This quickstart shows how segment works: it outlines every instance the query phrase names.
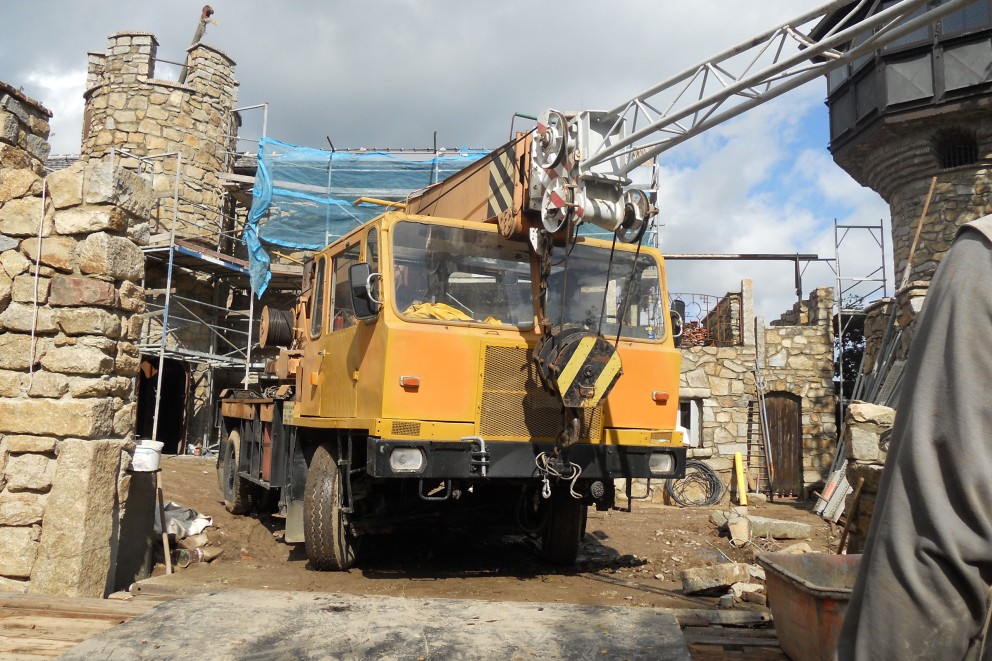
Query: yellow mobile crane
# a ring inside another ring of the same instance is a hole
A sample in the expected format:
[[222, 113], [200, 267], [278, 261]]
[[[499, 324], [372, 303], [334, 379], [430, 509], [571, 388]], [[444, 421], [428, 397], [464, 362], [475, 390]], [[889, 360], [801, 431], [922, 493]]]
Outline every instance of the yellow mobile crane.
[[[302, 293], [291, 316], [264, 311], [261, 345], [282, 347], [271, 368], [278, 382], [262, 392], [235, 390], [223, 392], [220, 410], [224, 438], [217, 469], [229, 511], [248, 512], [260, 491], [273, 491], [286, 518], [286, 542], [302, 542], [315, 569], [346, 569], [354, 563], [363, 536], [402, 525], [454, 520], [527, 532], [541, 537], [541, 555], [548, 561], [570, 565], [576, 558], [589, 504], [604, 509], [615, 506], [614, 479], [646, 478], [663, 479], [683, 475], [686, 454], [677, 428], [680, 318], [669, 311], [663, 256], [641, 242], [653, 208], [653, 193], [631, 188], [631, 170], [699, 132], [861, 56], [968, 3], [954, 0], [933, 8], [924, 0], [901, 0], [875, 13], [877, 2], [834, 2], [786, 23], [658, 85], [608, 111], [543, 112], [536, 127], [439, 184], [419, 192], [315, 254], [305, 267]], [[585, 237], [578, 229], [588, 222], [615, 234], [612, 242]], [[743, 62], [743, 72], [731, 75], [731, 65]]]

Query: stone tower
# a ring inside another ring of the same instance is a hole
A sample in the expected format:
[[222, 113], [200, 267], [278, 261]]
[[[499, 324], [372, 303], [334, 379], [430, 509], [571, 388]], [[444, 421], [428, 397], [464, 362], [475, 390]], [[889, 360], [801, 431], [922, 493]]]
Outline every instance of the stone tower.
[[[828, 76], [828, 105], [830, 114], [831, 150], [835, 161], [858, 182], [877, 191], [890, 206], [896, 282], [900, 282], [933, 176], [938, 178], [919, 243], [912, 260], [911, 281], [929, 280], [961, 224], [992, 213], [992, 203], [989, 199], [989, 165], [992, 161], [992, 44], [992, 0], [978, 1], [906, 36]], [[820, 27], [825, 30], [831, 24], [829, 16]]]
[[[222, 224], [223, 192], [217, 173], [231, 171], [236, 143], [237, 121], [233, 108], [236, 102], [238, 83], [233, 77], [235, 62], [221, 51], [199, 42], [188, 49], [187, 75], [184, 83], [154, 78], [158, 43], [151, 33], [121, 32], [110, 36], [106, 53], [89, 53], [88, 73], [82, 141], [83, 160], [106, 158], [114, 150], [120, 150], [126, 166], [154, 173], [153, 186], [158, 202], [154, 215], [152, 234], [175, 228], [177, 235], [185, 237], [217, 238]], [[177, 166], [179, 170], [178, 201], [175, 195]], [[149, 157], [147, 161], [137, 162], [138, 157]]]

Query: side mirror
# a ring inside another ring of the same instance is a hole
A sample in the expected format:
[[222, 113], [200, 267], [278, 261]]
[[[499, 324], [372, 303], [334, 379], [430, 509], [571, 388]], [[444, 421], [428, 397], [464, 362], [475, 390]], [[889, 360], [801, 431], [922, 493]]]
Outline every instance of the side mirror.
[[672, 333], [675, 347], [680, 347], [682, 343], [683, 330], [684, 324], [684, 318], [686, 306], [684, 301], [677, 299], [671, 302], [671, 309], [670, 313]]
[[382, 303], [378, 296], [378, 282], [381, 278], [381, 274], [372, 271], [370, 264], [362, 262], [351, 266], [349, 270], [349, 277], [352, 306], [357, 319], [364, 321], [375, 319], [378, 315]]

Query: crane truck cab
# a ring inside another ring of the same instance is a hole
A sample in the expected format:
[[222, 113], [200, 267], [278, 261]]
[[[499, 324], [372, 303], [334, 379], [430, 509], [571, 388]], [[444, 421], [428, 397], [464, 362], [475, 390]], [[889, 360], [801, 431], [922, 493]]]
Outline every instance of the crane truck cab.
[[[393, 211], [385, 213], [318, 252], [306, 266], [301, 296], [281, 338], [270, 337], [278, 312], [268, 310], [263, 319], [262, 344], [283, 344], [271, 368], [272, 384], [261, 390], [226, 390], [219, 405], [223, 439], [218, 466], [227, 509], [237, 513], [249, 511], [263, 491], [271, 491], [286, 517], [286, 542], [303, 542], [314, 569], [345, 570], [354, 562], [363, 536], [407, 524], [470, 523], [540, 535], [543, 558], [566, 565], [576, 560], [587, 506], [614, 507], [614, 480], [681, 476], [686, 456], [676, 424], [680, 356], [669, 331], [664, 262], [658, 251], [578, 236], [552, 268], [542, 292], [538, 258], [527, 240], [503, 237], [496, 225]], [[566, 448], [561, 448], [562, 404], [543, 384], [534, 354], [542, 337], [537, 304], [540, 298], [555, 329], [575, 329], [610, 346], [609, 356], [598, 356], [594, 343], [580, 342], [555, 375], [560, 389], [583, 392], [576, 439]]]

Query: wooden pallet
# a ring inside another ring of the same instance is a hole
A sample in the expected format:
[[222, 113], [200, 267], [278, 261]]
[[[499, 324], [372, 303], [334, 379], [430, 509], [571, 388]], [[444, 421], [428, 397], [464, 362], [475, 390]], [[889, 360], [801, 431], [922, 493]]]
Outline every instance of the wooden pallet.
[[125, 601], [0, 593], [0, 658], [9, 661], [53, 659], [79, 643], [108, 629], [142, 615], [160, 602], [156, 600], [135, 600]]
[[738, 659], [752, 661], [788, 661], [787, 657], [781, 649], [769, 615], [763, 612], [736, 609], [727, 611], [711, 610], [677, 609], [674, 613], [682, 628], [682, 632], [694, 661], [721, 661], [727, 659]]

